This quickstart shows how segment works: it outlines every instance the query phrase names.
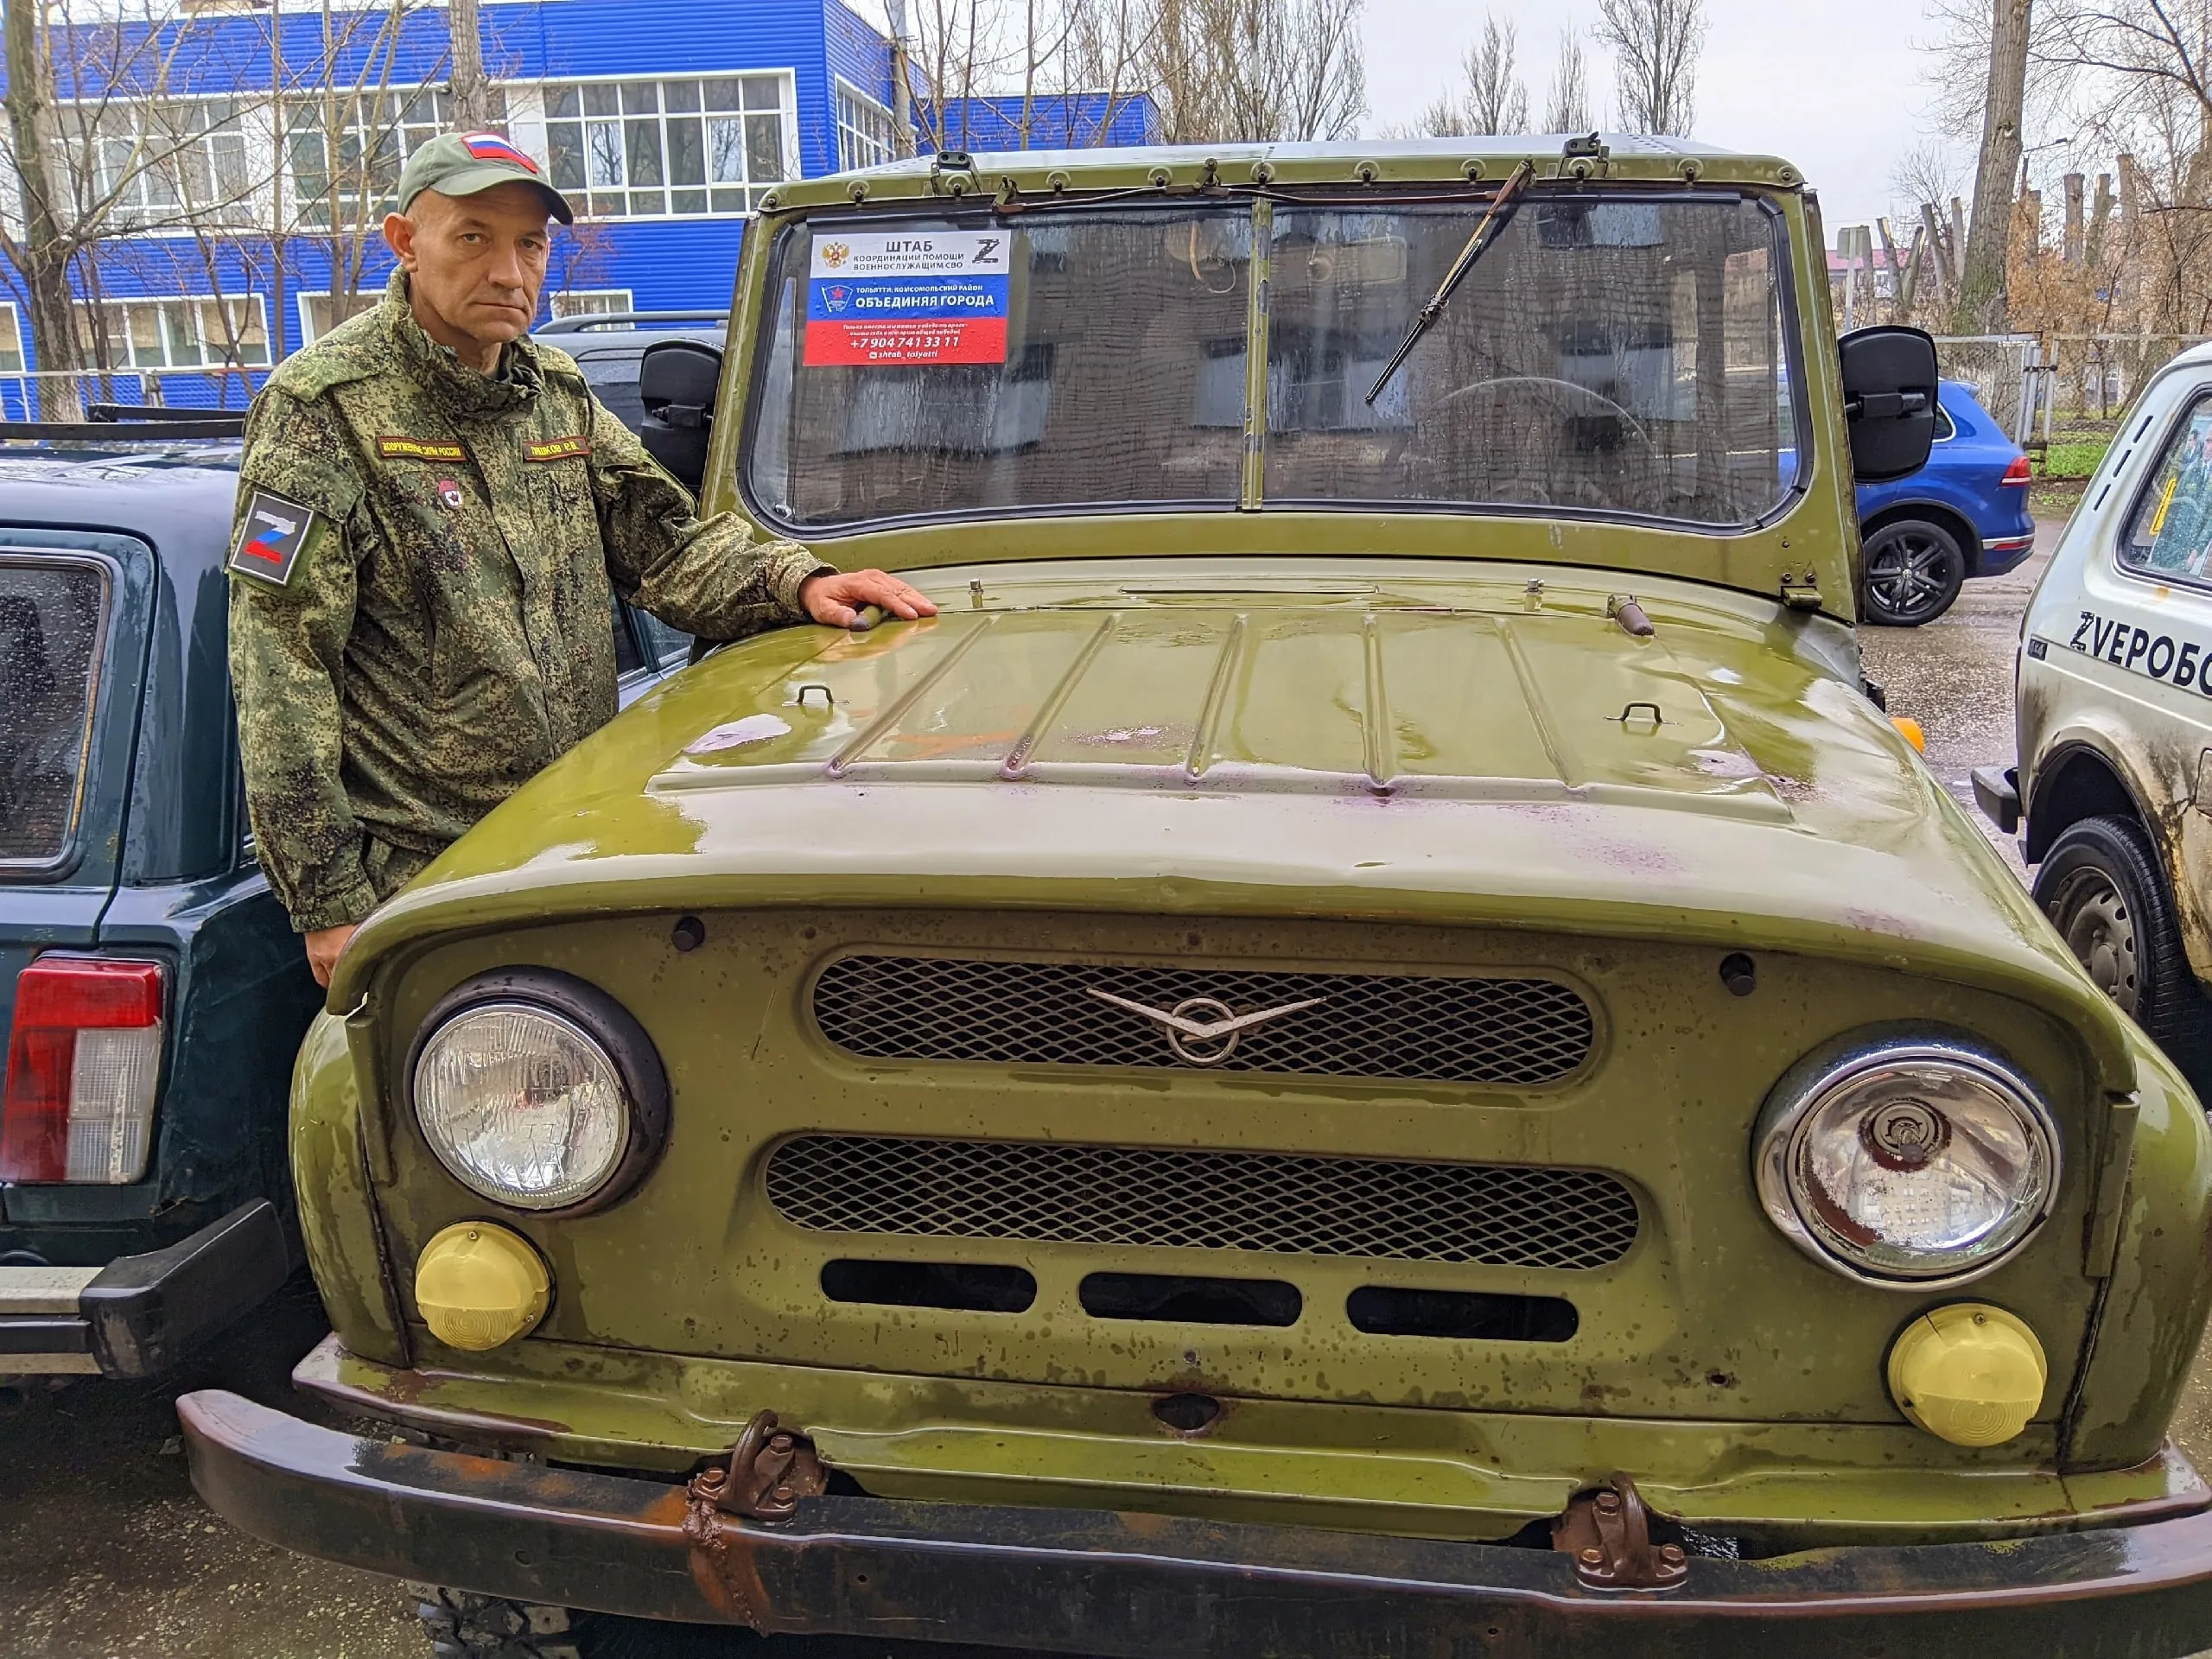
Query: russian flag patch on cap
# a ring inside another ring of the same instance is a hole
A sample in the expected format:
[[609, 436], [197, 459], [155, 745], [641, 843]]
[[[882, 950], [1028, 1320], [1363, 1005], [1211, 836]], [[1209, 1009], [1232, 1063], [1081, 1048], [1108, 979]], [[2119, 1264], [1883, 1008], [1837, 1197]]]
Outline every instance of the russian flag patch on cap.
[[541, 171], [535, 161], [501, 135], [490, 132], [463, 134], [462, 142], [472, 156], [480, 160], [502, 162], [520, 167], [534, 175]]

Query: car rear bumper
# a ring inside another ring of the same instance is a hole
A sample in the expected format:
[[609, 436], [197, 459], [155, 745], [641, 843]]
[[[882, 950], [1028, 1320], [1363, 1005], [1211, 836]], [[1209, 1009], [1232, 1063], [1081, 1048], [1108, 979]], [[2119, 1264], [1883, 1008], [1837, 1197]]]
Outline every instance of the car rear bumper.
[[283, 1282], [289, 1268], [281, 1219], [268, 1200], [254, 1200], [166, 1249], [118, 1258], [103, 1268], [0, 1267], [0, 1375], [81, 1373], [132, 1378], [160, 1375], [184, 1353], [262, 1301]]
[[2009, 573], [2029, 557], [2034, 550], [2035, 534], [2031, 527], [2026, 533], [1984, 540], [1981, 543], [1978, 560], [1973, 574], [1976, 578], [1993, 577]]
[[2151, 1659], [2212, 1645], [2212, 1510], [2135, 1525], [1979, 1543], [1834, 1548], [1754, 1562], [1692, 1559], [1682, 1583], [1664, 1592], [1591, 1589], [1561, 1552], [1090, 1510], [991, 1507], [832, 1496], [803, 1499], [789, 1522], [745, 1522], [691, 1498], [683, 1485], [442, 1452], [318, 1427], [227, 1393], [208, 1390], [178, 1402], [196, 1489], [215, 1511], [258, 1539], [373, 1571], [532, 1602], [778, 1632], [848, 1633], [1157, 1659], [1242, 1659], [1255, 1654], [1334, 1659], [1460, 1651], [1681, 1656], [1789, 1649], [1794, 1659], [1885, 1652], [1929, 1659], [2017, 1650]]

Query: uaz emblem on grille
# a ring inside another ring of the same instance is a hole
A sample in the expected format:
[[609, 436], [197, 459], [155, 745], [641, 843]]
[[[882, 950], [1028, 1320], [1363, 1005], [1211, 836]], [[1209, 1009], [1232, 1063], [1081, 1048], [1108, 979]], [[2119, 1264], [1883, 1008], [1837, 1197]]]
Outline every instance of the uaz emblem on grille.
[[[1207, 1067], [1224, 1064], [1234, 1054], [1245, 1032], [1281, 1017], [1324, 1003], [1327, 998], [1311, 998], [1240, 1015], [1218, 999], [1203, 996], [1186, 998], [1168, 1010], [1162, 1010], [1093, 988], [1087, 988], [1087, 995], [1158, 1025], [1175, 1056], [1193, 1066]], [[1188, 1045], [1201, 1044], [1203, 1051], [1195, 1051]]]

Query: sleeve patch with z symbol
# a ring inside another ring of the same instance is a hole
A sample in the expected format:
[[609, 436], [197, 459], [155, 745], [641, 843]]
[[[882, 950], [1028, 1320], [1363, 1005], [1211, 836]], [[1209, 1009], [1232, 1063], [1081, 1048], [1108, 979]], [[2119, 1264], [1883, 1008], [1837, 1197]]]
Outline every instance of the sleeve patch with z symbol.
[[321, 518], [314, 510], [269, 491], [254, 491], [243, 518], [237, 538], [224, 564], [226, 570], [282, 587], [287, 585]]

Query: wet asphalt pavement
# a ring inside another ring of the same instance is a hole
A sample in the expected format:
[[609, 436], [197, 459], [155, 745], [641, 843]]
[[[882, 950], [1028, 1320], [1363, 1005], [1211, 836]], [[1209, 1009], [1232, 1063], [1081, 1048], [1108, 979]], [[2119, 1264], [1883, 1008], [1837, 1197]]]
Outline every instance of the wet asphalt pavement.
[[[297, 1281], [242, 1331], [163, 1386], [82, 1383], [0, 1402], [0, 1659], [427, 1659], [428, 1649], [394, 1583], [257, 1544], [219, 1522], [196, 1503], [177, 1441], [173, 1398], [191, 1388], [219, 1386], [299, 1410], [285, 1381], [291, 1365], [325, 1331], [311, 1288]], [[1929, 766], [1972, 812], [1971, 767], [2011, 762], [2012, 660], [2020, 613], [2058, 526], [2044, 525], [2037, 556], [2009, 577], [1970, 585], [1950, 614], [1921, 631], [1866, 631], [1866, 673], [1887, 685], [1891, 711], [1923, 723]], [[2201, 1357], [2175, 1424], [2176, 1437], [2202, 1467], [2212, 1458], [2212, 1370]], [[831, 1659], [810, 1645], [738, 1639], [713, 1650], [766, 1659]], [[878, 1644], [837, 1644], [836, 1659], [888, 1653]], [[2018, 851], [1975, 813], [1974, 817], [2018, 869]]]

